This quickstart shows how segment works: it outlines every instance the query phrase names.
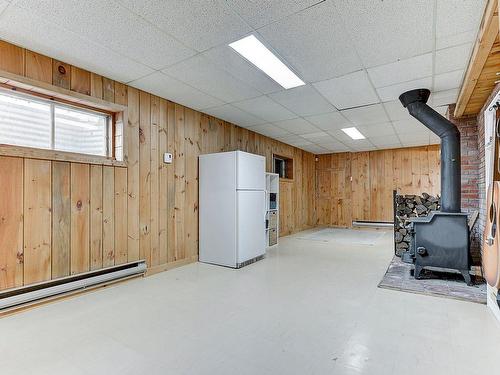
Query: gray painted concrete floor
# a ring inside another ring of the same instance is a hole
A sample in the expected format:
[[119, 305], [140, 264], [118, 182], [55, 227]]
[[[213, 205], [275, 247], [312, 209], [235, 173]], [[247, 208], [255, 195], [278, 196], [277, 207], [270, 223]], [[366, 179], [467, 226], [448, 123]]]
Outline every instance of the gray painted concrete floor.
[[374, 246], [335, 246], [331, 243], [301, 240], [291, 236], [281, 239], [279, 247], [271, 251], [266, 259], [239, 270], [235, 270], [198, 263], [51, 304], [0, 320], [0, 359], [2, 375], [31, 374], [121, 374], [259, 374], [406, 374], [466, 374], [497, 373], [500, 342], [500, 328], [485, 305], [387, 290], [376, 288], [393, 255], [391, 236], [386, 236]]

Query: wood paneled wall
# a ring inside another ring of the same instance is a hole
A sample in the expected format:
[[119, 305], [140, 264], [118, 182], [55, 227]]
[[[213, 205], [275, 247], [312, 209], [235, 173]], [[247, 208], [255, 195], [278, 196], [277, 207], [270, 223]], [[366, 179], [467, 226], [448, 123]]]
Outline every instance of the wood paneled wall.
[[[160, 270], [195, 261], [198, 257], [198, 155], [212, 152], [242, 150], [266, 156], [267, 170], [271, 170], [273, 152], [294, 159], [294, 180], [280, 182], [280, 235], [286, 235], [315, 225], [314, 155], [167, 100], [13, 45], [0, 40], [0, 70], [123, 105], [128, 107], [128, 125], [116, 137], [123, 140], [123, 154], [127, 167], [107, 166], [69, 161], [39, 160], [34, 156], [29, 158], [0, 156], [0, 289], [5, 289], [145, 258], [149, 267]], [[164, 151], [174, 153], [174, 163], [169, 165], [162, 163]]]
[[440, 145], [405, 148], [366, 152], [319, 155], [316, 165], [317, 195], [317, 224], [347, 227], [351, 225], [352, 220], [381, 221], [393, 221], [393, 215], [392, 193], [394, 189], [403, 194], [420, 194], [424, 192], [431, 194], [440, 194]]

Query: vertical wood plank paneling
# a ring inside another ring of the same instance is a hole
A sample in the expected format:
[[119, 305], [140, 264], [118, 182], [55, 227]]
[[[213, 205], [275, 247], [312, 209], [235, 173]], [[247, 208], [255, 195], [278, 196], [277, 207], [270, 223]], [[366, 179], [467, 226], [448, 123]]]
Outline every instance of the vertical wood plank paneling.
[[102, 77], [103, 96], [103, 100], [110, 102], [115, 102], [115, 85], [114, 81], [105, 77]]
[[90, 169], [88, 164], [71, 163], [71, 263], [71, 274], [75, 274], [89, 271], [90, 267], [90, 201]]
[[30, 284], [51, 279], [51, 203], [51, 162], [43, 160], [25, 159], [24, 166], [24, 284]]
[[115, 185], [115, 167], [105, 166], [104, 165], [102, 173], [103, 178], [102, 193], [102, 235], [103, 267], [113, 266], [115, 262]]
[[140, 228], [139, 259], [145, 259], [148, 265], [151, 266], [151, 99], [150, 94], [140, 91], [140, 98], [139, 151], [139, 193], [139, 212]]
[[99, 165], [91, 165], [90, 168], [90, 270], [94, 270], [102, 268], [103, 262], [103, 238], [102, 234], [103, 222], [103, 167]]
[[68, 64], [56, 60], [52, 60], [52, 84], [59, 87], [66, 89], [70, 89], [71, 83], [71, 66]]
[[158, 97], [152, 95], [151, 100], [151, 108], [150, 153], [150, 233], [151, 241], [150, 245], [151, 261], [151, 265], [155, 266], [160, 264], [159, 235], [159, 158], [158, 143], [160, 115], [160, 101]]
[[115, 174], [114, 187], [115, 191], [114, 210], [115, 232], [115, 264], [122, 264], [128, 262], [128, 246], [129, 242], [128, 237], [128, 217], [130, 214], [128, 210], [127, 168], [115, 168]]
[[[393, 211], [392, 194], [395, 189], [404, 194], [420, 194], [424, 191], [433, 194], [439, 193], [439, 184], [435, 182], [439, 177], [439, 146], [416, 147], [345, 154], [319, 155], [319, 160], [316, 164], [317, 174], [318, 217], [317, 222], [326, 225], [328, 218], [328, 212], [331, 212], [332, 221], [330, 225], [350, 225], [350, 220], [393, 221]], [[330, 165], [332, 173], [341, 172], [343, 162], [350, 172], [346, 169], [343, 180], [333, 176], [332, 191], [330, 197], [325, 191], [325, 175]], [[352, 176], [352, 182], [346, 177]]]
[[23, 283], [23, 177], [23, 159], [7, 157], [0, 157], [0, 237], [1, 241], [0, 248], [0, 290], [21, 286]]
[[169, 219], [168, 202], [168, 191], [170, 187], [168, 185], [168, 173], [172, 166], [162, 162], [162, 157], [165, 152], [172, 152], [168, 148], [168, 127], [167, 118], [168, 104], [166, 100], [162, 99], [160, 101], [159, 121], [158, 140], [159, 177], [158, 208], [159, 206], [158, 214], [159, 226], [158, 230], [159, 234], [158, 242], [159, 250], [159, 264], [163, 264], [167, 263], [168, 257], [168, 223]]
[[139, 164], [139, 91], [134, 88], [128, 88], [128, 119], [127, 134], [128, 154], [127, 158], [128, 170], [127, 176], [128, 180], [127, 184], [128, 194], [128, 261], [139, 260], [139, 183], [140, 179]]
[[94, 73], [90, 73], [90, 95], [93, 97], [101, 99], [103, 98], [103, 81], [102, 76], [99, 75]]
[[52, 253], [52, 279], [70, 275], [70, 239], [71, 217], [70, 182], [70, 162], [63, 162], [53, 161], [52, 164]]
[[369, 170], [369, 152], [359, 152], [353, 154], [351, 166], [352, 176], [352, 207], [353, 211], [352, 214], [353, 220], [369, 220], [370, 216], [370, 209]]
[[175, 104], [175, 139], [174, 143], [175, 161], [175, 242], [175, 254], [174, 259], [178, 260], [186, 258], [185, 233], [185, 202], [186, 190], [185, 167], [185, 109], [182, 105]]
[[176, 227], [175, 223], [176, 217], [176, 189], [177, 185], [176, 170], [176, 166], [179, 160], [178, 158], [176, 144], [176, 123], [175, 104], [171, 102], [168, 102], [167, 107], [167, 147], [169, 152], [173, 154], [173, 165], [168, 166], [167, 171], [167, 233], [167, 262], [173, 262], [176, 258]]
[[25, 59], [25, 53], [24, 49], [1, 40], [0, 41], [0, 69], [15, 74], [20, 75], [24, 75]]
[[70, 90], [78, 92], [87, 95], [91, 95], [91, 79], [90, 72], [84, 70], [77, 67], [72, 66], [71, 71]]
[[25, 58], [26, 59], [25, 76], [32, 79], [47, 83], [52, 83], [52, 59], [46, 56], [27, 50]]
[[195, 114], [195, 111], [187, 108], [185, 110], [185, 186], [186, 190], [184, 208], [185, 206], [185, 235], [186, 257], [192, 257], [197, 256], [198, 252], [198, 166], [199, 142], [200, 116]]

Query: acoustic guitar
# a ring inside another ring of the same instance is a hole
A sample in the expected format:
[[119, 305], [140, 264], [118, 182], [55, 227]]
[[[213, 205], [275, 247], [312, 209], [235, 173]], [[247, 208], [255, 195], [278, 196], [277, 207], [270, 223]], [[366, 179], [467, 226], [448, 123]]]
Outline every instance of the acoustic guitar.
[[489, 187], [487, 197], [487, 207], [485, 228], [483, 237], [484, 241], [482, 259], [484, 277], [489, 285], [496, 288], [500, 288], [500, 197], [500, 163], [499, 159], [500, 139], [500, 112], [497, 108], [493, 146], [494, 148], [493, 170], [492, 179], [493, 181]]

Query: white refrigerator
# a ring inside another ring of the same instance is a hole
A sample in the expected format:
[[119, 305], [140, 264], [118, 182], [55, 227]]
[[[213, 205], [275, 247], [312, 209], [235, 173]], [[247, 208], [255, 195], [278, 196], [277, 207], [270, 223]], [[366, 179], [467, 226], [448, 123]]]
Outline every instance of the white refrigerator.
[[266, 244], [265, 237], [265, 157], [240, 151], [228, 152], [199, 155], [199, 260], [203, 262], [236, 268], [239, 268], [263, 257], [265, 253]]

